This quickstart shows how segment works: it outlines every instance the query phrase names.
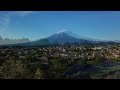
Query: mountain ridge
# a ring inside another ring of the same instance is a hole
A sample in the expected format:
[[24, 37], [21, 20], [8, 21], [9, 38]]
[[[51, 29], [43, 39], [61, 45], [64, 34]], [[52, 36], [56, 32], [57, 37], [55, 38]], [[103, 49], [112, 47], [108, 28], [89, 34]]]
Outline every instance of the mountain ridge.
[[[63, 31], [60, 31], [56, 33], [45, 38], [34, 41], [30, 41], [29, 39], [25, 39], [28, 40], [24, 42], [25, 38], [23, 38], [23, 42], [21, 38], [21, 43], [18, 39], [19, 42], [9, 43], [6, 44], [8, 44], [24, 45], [28, 46], [31, 45], [43, 45], [56, 44], [60, 44], [71, 43], [69, 44], [76, 43], [80, 43], [78, 44], [87, 43], [104, 43], [108, 42], [106, 43], [111, 42], [116, 43], [120, 43], [117, 39], [117, 41], [103, 40], [98, 40], [84, 37], [80, 36], [79, 36], [75, 34], [70, 31], [66, 30], [61, 30]], [[3, 40], [1, 36], [0, 39], [0, 44], [2, 40]], [[10, 41], [10, 40], [6, 38], [7, 42]]]
[[24, 43], [29, 42], [31, 41], [27, 38], [15, 39], [3, 38], [0, 36], [0, 45], [11, 44]]

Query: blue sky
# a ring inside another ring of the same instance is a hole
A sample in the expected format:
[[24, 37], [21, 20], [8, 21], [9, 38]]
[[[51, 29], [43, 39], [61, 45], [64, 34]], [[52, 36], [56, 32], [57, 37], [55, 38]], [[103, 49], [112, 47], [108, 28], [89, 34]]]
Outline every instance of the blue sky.
[[34, 40], [46, 37], [51, 35], [55, 33], [64, 29], [69, 30], [78, 35], [95, 39], [110, 40], [120, 40], [120, 11], [0, 11], [0, 36], [2, 36], [4, 38], [9, 38], [14, 39], [21, 38], [26, 37], [24, 38], [29, 38], [30, 40]]

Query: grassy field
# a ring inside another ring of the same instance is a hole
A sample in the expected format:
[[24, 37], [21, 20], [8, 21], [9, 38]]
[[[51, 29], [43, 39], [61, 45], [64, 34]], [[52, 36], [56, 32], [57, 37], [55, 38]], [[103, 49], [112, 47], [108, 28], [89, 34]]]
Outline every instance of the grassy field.
[[104, 65], [93, 65], [93, 66], [89, 68], [90, 67], [87, 68], [83, 65], [79, 65], [74, 67], [67, 71], [68, 76], [69, 75], [73, 75], [79, 73], [84, 74], [82, 75], [87, 74], [85, 75], [89, 76], [90, 79], [106, 79], [108, 76], [112, 78], [109, 79], [120, 79], [120, 73], [116, 73], [118, 74], [115, 73], [120, 71], [120, 62], [115, 62], [115, 63], [111, 65], [106, 65], [108, 64]]
[[92, 79], [104, 79], [102, 78], [117, 71], [120, 71], [120, 66], [116, 66], [106, 67], [101, 67], [99, 66], [101, 69], [95, 73], [93, 73], [90, 75]]

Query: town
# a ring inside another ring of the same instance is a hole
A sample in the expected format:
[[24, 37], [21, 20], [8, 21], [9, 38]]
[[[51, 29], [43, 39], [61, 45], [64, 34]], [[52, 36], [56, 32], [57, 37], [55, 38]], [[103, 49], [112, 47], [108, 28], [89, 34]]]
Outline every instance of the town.
[[[84, 64], [90, 67], [92, 65], [100, 66], [98, 65], [104, 64], [108, 65], [110, 64], [114, 64], [115, 61], [119, 62], [120, 58], [120, 45], [88, 45], [90, 46], [86, 45], [61, 45], [52, 47], [54, 46], [41, 47], [37, 46], [31, 47], [24, 47], [16, 46], [18, 47], [13, 46], [5, 47], [0, 47], [0, 78], [18, 78], [19, 73], [21, 76], [19, 77], [19, 78], [38, 79], [44, 78], [44, 79], [48, 78], [53, 79], [57, 79], [66, 78], [66, 76], [64, 76], [65, 72], [69, 71], [69, 69], [78, 65]], [[72, 78], [77, 77], [73, 75]], [[26, 75], [24, 76], [23, 77], [22, 75]], [[22, 73], [24, 72], [25, 74]], [[67, 77], [68, 79], [68, 74]], [[83, 76], [85, 76], [84, 74]], [[71, 78], [70, 76], [69, 78]], [[81, 78], [83, 78], [82, 76]]]
[[0, 52], [1, 58], [3, 54], [3, 56], [8, 56], [6, 55], [13, 57], [11, 56], [15, 56], [21, 59], [23, 58], [24, 60], [25, 56], [30, 55], [33, 57], [34, 57], [39, 60], [45, 60], [45, 61], [49, 60], [53, 58], [58, 58], [62, 57], [77, 59], [83, 59], [85, 55], [86, 57], [87, 55], [87, 59], [94, 59], [96, 55], [98, 55], [107, 59], [115, 59], [120, 58], [120, 45], [116, 46], [115, 45], [99, 46], [82, 46], [84, 45], [78, 46], [72, 45], [69, 47], [62, 45], [61, 46], [51, 47], [18, 47], [20, 48], [14, 47], [6, 47], [4, 48], [0, 47]]

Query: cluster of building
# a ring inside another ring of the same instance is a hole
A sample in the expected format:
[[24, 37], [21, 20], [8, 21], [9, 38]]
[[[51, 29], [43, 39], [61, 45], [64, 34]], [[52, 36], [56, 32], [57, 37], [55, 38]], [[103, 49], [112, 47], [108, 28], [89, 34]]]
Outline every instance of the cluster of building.
[[89, 47], [79, 46], [75, 46], [73, 45], [69, 47], [65, 46], [61, 45], [63, 46], [51, 47], [24, 47], [18, 48], [12, 47], [4, 48], [0, 48], [0, 53], [2, 58], [2, 55], [6, 55], [19, 57], [20, 58], [24, 58], [28, 55], [32, 55], [30, 56], [35, 57], [39, 60], [47, 60], [45, 61], [55, 58], [66, 58], [81, 59], [85, 57], [85, 56], [89, 59], [93, 59], [97, 56], [95, 55], [103, 56], [105, 58], [120, 58], [120, 48], [119, 46], [115, 46], [118, 48], [114, 48], [112, 45], [107, 47], [105, 46], [99, 46]]

